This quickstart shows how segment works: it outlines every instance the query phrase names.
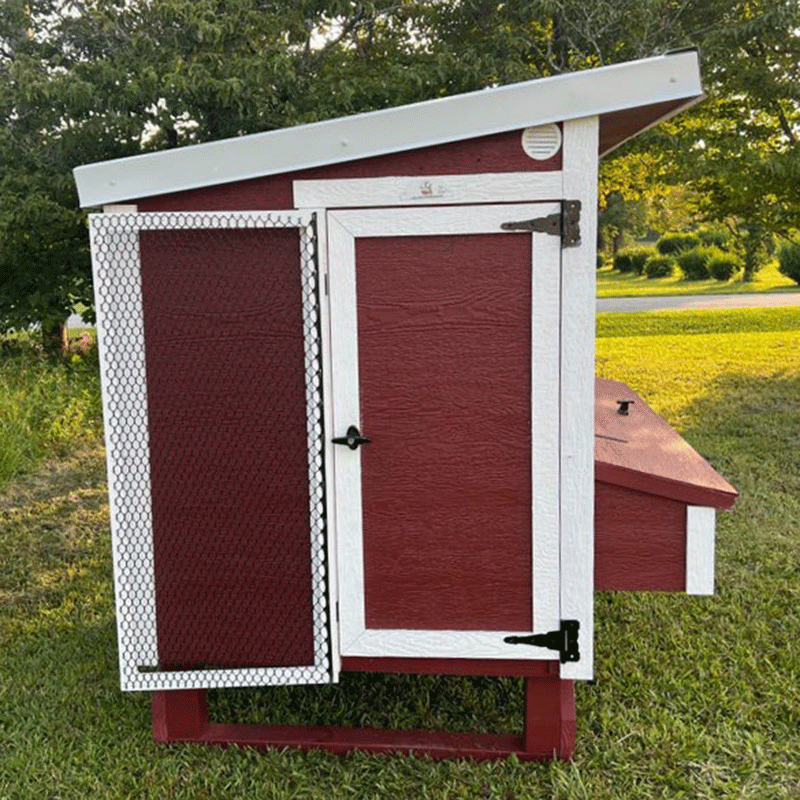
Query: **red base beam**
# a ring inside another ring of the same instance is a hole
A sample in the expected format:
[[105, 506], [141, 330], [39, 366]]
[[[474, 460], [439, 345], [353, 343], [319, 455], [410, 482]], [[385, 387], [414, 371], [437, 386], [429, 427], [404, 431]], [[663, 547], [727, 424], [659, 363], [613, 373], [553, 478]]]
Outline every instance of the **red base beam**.
[[384, 754], [395, 753], [426, 755], [432, 758], [464, 758], [476, 760], [504, 759], [514, 753], [520, 760], [571, 759], [575, 744], [575, 715], [573, 683], [553, 674], [525, 677], [525, 718], [523, 735], [468, 733], [454, 733], [439, 731], [409, 731], [321, 726], [282, 726], [216, 723], [209, 722], [206, 692], [202, 690], [157, 691], [153, 694], [152, 713], [154, 740], [161, 742], [200, 742], [226, 746], [231, 745], [258, 749], [275, 748], [290, 748], [303, 750], [323, 749], [341, 756], [355, 750]]

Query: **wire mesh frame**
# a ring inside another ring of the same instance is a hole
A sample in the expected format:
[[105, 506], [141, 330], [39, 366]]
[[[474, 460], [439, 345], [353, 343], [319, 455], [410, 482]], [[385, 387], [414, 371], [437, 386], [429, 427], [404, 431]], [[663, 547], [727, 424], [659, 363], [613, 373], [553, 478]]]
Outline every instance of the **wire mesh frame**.
[[[99, 343], [111, 524], [121, 689], [125, 691], [257, 686], [331, 682], [337, 679], [332, 648], [326, 518], [321, 317], [316, 212], [203, 212], [111, 213], [90, 215], [90, 236]], [[314, 656], [313, 664], [287, 667], [224, 668], [159, 671], [151, 667], [158, 659], [145, 354], [139, 230], [233, 229], [297, 228], [299, 232], [305, 367]]]

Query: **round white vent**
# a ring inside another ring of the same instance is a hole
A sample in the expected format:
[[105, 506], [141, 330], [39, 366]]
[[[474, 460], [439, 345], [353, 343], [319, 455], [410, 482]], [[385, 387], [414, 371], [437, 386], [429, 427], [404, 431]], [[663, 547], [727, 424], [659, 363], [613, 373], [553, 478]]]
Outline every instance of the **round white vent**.
[[556, 154], [561, 147], [562, 137], [560, 128], [554, 123], [533, 127], [529, 127], [523, 130], [521, 140], [523, 151], [531, 158], [537, 160], [545, 160]]

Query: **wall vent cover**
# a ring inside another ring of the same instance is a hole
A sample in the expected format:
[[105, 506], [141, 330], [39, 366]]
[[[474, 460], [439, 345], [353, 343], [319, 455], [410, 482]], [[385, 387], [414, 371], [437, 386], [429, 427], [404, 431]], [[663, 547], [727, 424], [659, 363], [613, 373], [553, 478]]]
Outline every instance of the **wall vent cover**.
[[561, 146], [562, 138], [561, 130], [557, 124], [548, 124], [539, 126], [525, 128], [522, 133], [521, 142], [523, 150], [529, 157], [535, 160], [545, 160], [550, 158], [558, 152]]

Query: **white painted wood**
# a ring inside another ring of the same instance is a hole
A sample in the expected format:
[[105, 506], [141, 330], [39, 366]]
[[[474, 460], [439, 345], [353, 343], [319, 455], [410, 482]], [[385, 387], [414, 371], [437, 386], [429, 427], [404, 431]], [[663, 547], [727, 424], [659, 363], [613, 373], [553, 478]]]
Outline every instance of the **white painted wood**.
[[350, 642], [344, 654], [349, 656], [458, 658], [473, 659], [558, 660], [558, 653], [544, 648], [526, 645], [509, 645], [502, 640], [509, 635], [529, 635], [530, 631], [507, 631], [417, 630], [381, 630], [366, 632], [360, 637]]
[[716, 511], [713, 507], [687, 506], [686, 529], [686, 593], [696, 595], [714, 595], [715, 555], [715, 525]]
[[[533, 539], [532, 589], [535, 633], [556, 629], [560, 626], [559, 473], [558, 389], [559, 369], [560, 239], [549, 235], [501, 231], [501, 224], [559, 212], [559, 206], [554, 203], [467, 207], [399, 208], [332, 211], [328, 216], [334, 435], [343, 435], [349, 426], [360, 419], [358, 403], [358, 350], [355, 241], [358, 237], [382, 237], [490, 233], [531, 236], [533, 305], [532, 387], [533, 441], [532, 533]], [[338, 548], [341, 652], [345, 655], [488, 658], [554, 658], [554, 653], [538, 648], [520, 648], [510, 652], [502, 637], [515, 632], [368, 630], [365, 624], [362, 514], [359, 451], [337, 446], [333, 455]]]
[[[554, 203], [519, 203], [491, 206], [478, 206], [474, 207], [448, 206], [428, 208], [388, 208], [333, 211], [329, 213], [329, 220], [334, 219], [347, 230], [348, 234], [355, 238], [366, 236], [416, 236], [446, 234], [450, 235], [492, 233], [522, 235], [531, 235], [518, 231], [503, 232], [501, 225], [506, 222], [524, 220], [557, 212], [560, 208]], [[331, 258], [330, 270], [334, 269]]]
[[593, 678], [594, 531], [594, 367], [596, 251], [596, 235], [598, 124], [597, 116], [565, 122], [563, 152], [564, 198], [581, 201], [581, 245], [562, 250], [561, 339], [561, 614], [563, 619], [577, 619], [580, 623], [580, 661], [562, 665], [561, 676], [573, 679], [589, 679]]
[[103, 207], [103, 213], [136, 213], [139, 207], [135, 204], [110, 204]]
[[465, 175], [439, 175], [323, 180], [297, 180], [293, 184], [295, 206], [299, 208], [315, 208], [372, 207], [402, 205], [435, 205], [481, 203], [494, 203], [510, 201], [525, 202], [559, 199], [563, 181], [559, 171], [546, 172], [492, 173]]
[[81, 166], [73, 171], [82, 207], [87, 207], [243, 180], [429, 146], [555, 122], [615, 112], [668, 101], [683, 101], [689, 106], [702, 95], [697, 52], [683, 52], [539, 79], [311, 124]]
[[[118, 660], [121, 688], [125, 691], [138, 688], [135, 675], [130, 668], [129, 651], [135, 647], [141, 662], [156, 664], [158, 659], [157, 646], [154, 565], [152, 538], [151, 488], [149, 466], [149, 440], [143, 318], [143, 302], [139, 266], [140, 260], [138, 237], [131, 238], [125, 248], [109, 245], [108, 214], [90, 214], [89, 227], [104, 426], [117, 629], [119, 642]], [[120, 399], [112, 389], [116, 381], [126, 381], [140, 385], [140, 391], [128, 399], [119, 411]], [[120, 433], [115, 433], [115, 421], [124, 412], [124, 421]], [[136, 614], [131, 614], [129, 597], [136, 597]]]
[[[360, 425], [358, 385], [358, 348], [356, 306], [355, 239], [336, 214], [328, 214], [328, 261], [331, 338], [332, 413], [331, 438], [345, 435], [350, 424]], [[335, 509], [339, 598], [339, 630], [341, 653], [348, 654], [347, 643], [357, 638], [364, 627], [364, 591], [360, 451], [331, 445], [330, 449], [333, 468], [333, 505]]]
[[559, 237], [539, 233], [532, 235], [532, 379], [531, 394], [532, 444], [533, 578], [533, 628], [536, 633], [560, 628], [560, 588], [561, 584], [559, 456], [560, 448], [558, 389], [560, 382], [560, 344], [557, 337], [560, 326], [561, 242]]

